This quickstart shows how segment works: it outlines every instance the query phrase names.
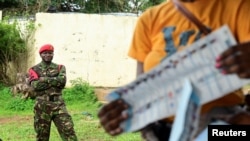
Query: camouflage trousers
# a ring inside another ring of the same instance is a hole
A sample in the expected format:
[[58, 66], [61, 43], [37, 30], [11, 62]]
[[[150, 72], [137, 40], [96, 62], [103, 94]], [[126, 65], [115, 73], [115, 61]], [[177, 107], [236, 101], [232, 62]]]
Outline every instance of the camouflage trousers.
[[41, 100], [37, 100], [35, 105], [34, 108], [34, 127], [37, 134], [36, 139], [38, 141], [49, 141], [50, 134], [51, 122], [53, 121], [55, 125], [56, 126], [62, 140], [65, 141], [77, 141], [77, 137], [74, 130], [74, 125], [71, 117], [67, 111], [65, 103], [62, 100], [54, 102]]

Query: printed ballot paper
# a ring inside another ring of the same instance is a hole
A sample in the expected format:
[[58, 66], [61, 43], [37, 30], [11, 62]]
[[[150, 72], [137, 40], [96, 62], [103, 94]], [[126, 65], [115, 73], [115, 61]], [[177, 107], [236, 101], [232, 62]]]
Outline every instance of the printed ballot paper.
[[221, 97], [228, 93], [240, 88], [250, 82], [239, 78], [235, 75], [222, 75], [219, 70], [215, 68], [215, 58], [226, 49], [237, 43], [229, 30], [228, 26], [225, 25], [189, 46], [184, 51], [176, 53], [162, 61], [163, 62], [147, 73], [140, 76], [134, 81], [111, 92], [106, 98], [110, 101], [118, 99], [122, 99], [130, 105], [128, 112], [131, 116], [128, 120], [124, 121], [121, 125], [125, 132], [135, 131], [142, 128], [151, 123], [161, 119], [175, 115], [177, 110], [179, 101], [185, 85], [185, 81], [189, 80], [192, 86], [196, 88], [196, 92], [199, 96], [200, 104], [203, 104]]
[[170, 141], [190, 141], [194, 139], [196, 134], [198, 130], [199, 119], [200, 109], [201, 108], [200, 103], [200, 97], [198, 93], [197, 95], [195, 88], [193, 87], [191, 82], [187, 79], [186, 78], [182, 91], [177, 111], [175, 115], [175, 119], [173, 125], [170, 136]]

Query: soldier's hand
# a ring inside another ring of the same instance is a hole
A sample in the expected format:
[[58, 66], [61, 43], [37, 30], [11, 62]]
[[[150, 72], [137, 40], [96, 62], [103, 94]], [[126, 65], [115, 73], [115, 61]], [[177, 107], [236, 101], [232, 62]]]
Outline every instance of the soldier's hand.
[[124, 101], [120, 100], [117, 100], [103, 106], [100, 110], [98, 114], [98, 116], [100, 120], [100, 122], [104, 129], [107, 133], [113, 136], [117, 135], [123, 132], [123, 131], [120, 127], [120, 123], [128, 118], [128, 114], [123, 112], [128, 109], [129, 106]]
[[44, 82], [48, 80], [48, 78], [46, 77], [39, 77], [39, 80], [42, 82]]

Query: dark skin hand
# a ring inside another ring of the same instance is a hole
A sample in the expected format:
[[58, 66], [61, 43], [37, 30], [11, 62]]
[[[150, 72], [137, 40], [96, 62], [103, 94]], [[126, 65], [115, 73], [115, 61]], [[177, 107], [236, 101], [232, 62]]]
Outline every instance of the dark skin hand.
[[[103, 106], [99, 112], [98, 114], [100, 121], [100, 122], [104, 129], [107, 133], [113, 136], [121, 134], [124, 131], [119, 127], [121, 123], [122, 122], [127, 119], [128, 119], [129, 115], [127, 114], [122, 114], [123, 111], [127, 110], [129, 106], [124, 101], [120, 100], [115, 100], [117, 101], [113, 101], [108, 104]], [[137, 76], [140, 76], [138, 75], [143, 74], [143, 63], [139, 62], [137, 62]]]
[[216, 60], [216, 67], [221, 70], [222, 73], [225, 74], [236, 74], [241, 78], [250, 78], [250, 42], [246, 42], [234, 46], [230, 48], [221, 54]]
[[250, 125], [250, 113], [246, 112], [243, 112], [239, 113], [229, 118], [228, 118], [227, 122], [231, 124], [244, 125]]
[[[236, 74], [240, 77], [238, 78], [250, 78], [250, 42], [246, 42], [234, 46], [230, 48], [221, 54], [216, 60], [216, 67], [224, 74]], [[217, 119], [221, 119], [231, 124], [250, 124], [250, 113], [248, 112], [241, 112], [234, 115], [230, 115], [225, 116], [217, 117]]]
[[242, 112], [232, 115], [220, 115], [215, 117], [215, 119], [222, 120], [230, 124], [235, 125], [250, 125], [250, 113], [248, 112], [244, 112], [246, 111]]
[[128, 109], [128, 106], [124, 101], [120, 100], [116, 100], [111, 102], [106, 105], [103, 106], [100, 110], [98, 114], [99, 120], [100, 118], [100, 123], [103, 127], [105, 131], [109, 134], [113, 136], [121, 134], [123, 131], [121, 127], [120, 129], [120, 123], [121, 123], [128, 118], [128, 114], [122, 112]]

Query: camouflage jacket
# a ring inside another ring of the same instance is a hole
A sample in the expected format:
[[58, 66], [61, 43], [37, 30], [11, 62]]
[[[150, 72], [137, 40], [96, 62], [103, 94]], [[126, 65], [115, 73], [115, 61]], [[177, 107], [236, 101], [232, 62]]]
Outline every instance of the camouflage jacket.
[[[46, 95], [60, 95], [62, 94], [62, 90], [65, 86], [66, 82], [66, 70], [65, 66], [52, 63], [48, 66], [43, 62], [40, 63], [34, 66], [29, 69], [29, 81], [30, 85], [34, 88], [35, 91], [37, 96]], [[44, 80], [39, 79], [40, 77], [44, 77]]]

